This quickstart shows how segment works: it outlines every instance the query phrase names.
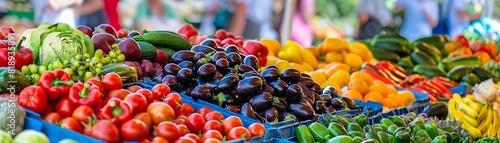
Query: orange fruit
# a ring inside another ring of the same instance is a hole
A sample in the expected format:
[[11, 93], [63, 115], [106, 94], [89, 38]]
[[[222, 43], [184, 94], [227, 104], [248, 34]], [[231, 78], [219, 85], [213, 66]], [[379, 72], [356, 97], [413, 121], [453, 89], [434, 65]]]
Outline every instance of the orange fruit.
[[342, 96], [348, 97], [354, 99], [362, 101], [364, 100], [362, 94], [361, 95], [358, 91], [354, 90], [348, 90], [348, 91], [343, 93]]
[[490, 62], [491, 57], [490, 56], [487, 52], [481, 51], [477, 51], [474, 55], [478, 57], [480, 60], [481, 58], [481, 60], [484, 66], [489, 60]]
[[465, 56], [469, 56], [474, 54], [473, 53], [471, 49], [467, 47], [462, 47], [460, 54]]
[[360, 71], [356, 72], [355, 72], [351, 74], [350, 80], [359, 79], [363, 80], [364, 81], [369, 85], [367, 86], [371, 86], [373, 83], [373, 78], [370, 74]]
[[385, 98], [382, 102], [383, 107], [392, 108], [396, 108], [397, 106], [395, 102], [391, 99], [389, 98]]
[[378, 102], [381, 103], [384, 99], [384, 98], [381, 94], [377, 92], [372, 91], [368, 93], [364, 96], [364, 100], [365, 102], [368, 101]]
[[398, 92], [396, 88], [392, 86], [387, 86], [387, 94], [398, 94]]
[[291, 68], [294, 68], [298, 70], [302, 73], [304, 72], [304, 69], [302, 65], [297, 63], [292, 63], [294, 62], [290, 63]]
[[393, 100], [396, 106], [397, 107], [401, 107], [406, 105], [406, 102], [404, 98], [403, 97], [396, 94], [389, 94], [388, 97], [389, 99]]
[[349, 82], [348, 89], [350, 90], [354, 90], [358, 91], [361, 95], [364, 95], [370, 91], [368, 84], [364, 81], [360, 79], [354, 79]]
[[385, 98], [386, 96], [387, 98], [387, 87], [384, 85], [377, 84], [373, 84], [369, 87], [370, 91], [377, 92]]
[[322, 72], [312, 71], [314, 72], [310, 72], [309, 75], [310, 75], [312, 80], [317, 83], [322, 83], [326, 81], [327, 79], [326, 75]]
[[326, 54], [325, 57], [325, 62], [329, 63], [334, 62], [342, 62], [343, 60], [343, 58], [341, 54], [334, 52], [330, 52]]
[[414, 100], [415, 102], [415, 97], [413, 93], [409, 91], [401, 91], [397, 93], [399, 94], [398, 95], [402, 97], [404, 98], [402, 99], [404, 99], [406, 103], [405, 105], [408, 106], [412, 104], [413, 104]]

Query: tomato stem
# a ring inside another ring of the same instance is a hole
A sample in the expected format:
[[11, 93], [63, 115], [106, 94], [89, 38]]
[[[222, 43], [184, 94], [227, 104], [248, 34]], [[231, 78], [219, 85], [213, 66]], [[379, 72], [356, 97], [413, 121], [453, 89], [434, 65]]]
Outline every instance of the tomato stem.
[[88, 96], [88, 89], [90, 88], [90, 84], [85, 84], [83, 88], [80, 92], [80, 94], [79, 92], [80, 98], [87, 98]]
[[112, 107], [112, 111], [111, 111], [113, 116], [116, 117], [120, 116], [121, 114], [122, 116], [123, 111], [120, 107], [116, 105], [116, 102], [110, 102], [110, 106]]

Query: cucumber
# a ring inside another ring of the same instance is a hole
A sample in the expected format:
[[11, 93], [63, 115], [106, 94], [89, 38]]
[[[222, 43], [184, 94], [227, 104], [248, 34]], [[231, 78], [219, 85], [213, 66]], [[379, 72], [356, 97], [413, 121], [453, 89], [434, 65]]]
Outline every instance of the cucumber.
[[487, 70], [483, 68], [479, 67], [473, 67], [472, 70], [473, 73], [477, 75], [480, 79], [482, 81], [486, 81], [484, 80], [492, 79], [495, 83], [499, 80], [498, 79], [494, 74]]
[[449, 64], [447, 65], [449, 66], [448, 69], [452, 69], [457, 66], [462, 65], [464, 65], [470, 68], [477, 66], [482, 66], [482, 61], [478, 57], [466, 56], [464, 57], [456, 57], [450, 60]]
[[457, 66], [453, 68], [447, 73], [446, 77], [454, 81], [458, 81], [457, 82], [461, 80], [461, 78], [467, 74], [472, 73], [471, 69], [468, 67], [464, 65], [460, 65], [458, 66]]
[[133, 39], [137, 41], [144, 41], [150, 43], [155, 46], [158, 47], [162, 47], [172, 49], [177, 51], [184, 50], [189, 50], [192, 46], [188, 41], [177, 34], [171, 33], [173, 32], [163, 31], [159, 31], [157, 32], [148, 32], [141, 35], [134, 36]]
[[441, 52], [437, 48], [432, 45], [425, 43], [419, 43], [415, 46], [417, 46], [419, 50], [423, 51], [432, 57], [436, 63], [437, 63], [441, 62], [442, 58], [442, 56]]
[[375, 45], [375, 43], [380, 42], [395, 42], [405, 46], [409, 46], [410, 44], [410, 42], [405, 38], [399, 35], [376, 35], [372, 40], [371, 45]]
[[412, 51], [408, 51], [406, 46], [399, 44], [401, 43], [391, 42], [378, 42], [372, 47], [382, 48], [382, 49], [391, 51], [396, 53], [400, 55], [401, 56], [406, 56], [412, 53], [410, 52]]
[[423, 64], [418, 64], [413, 68], [413, 72], [419, 74], [421, 74], [429, 78], [431, 78], [435, 76], [446, 76], [446, 72], [442, 69], [438, 68], [439, 67]]
[[388, 50], [383, 50], [385, 49], [374, 47], [369, 48], [369, 49], [373, 54], [374, 58], [381, 61], [384, 60], [395, 62], [398, 62], [396, 61], [400, 60], [400, 56], [396, 53]]
[[477, 75], [473, 73], [470, 73], [465, 75], [461, 78], [460, 82], [461, 81], [462, 82], [468, 83], [473, 86], [481, 82], [481, 80]]
[[141, 49], [142, 55], [141, 54], [141, 59], [145, 59], [151, 61], [155, 61], [157, 55], [156, 48], [157, 47], [155, 47], [151, 44], [147, 42], [141, 41], [137, 41], [137, 42]]
[[116, 73], [121, 76], [120, 77], [124, 83], [128, 83], [137, 82], [138, 80], [137, 72], [135, 68], [134, 67], [130, 67], [124, 64], [116, 63], [105, 64], [101, 69], [101, 73], [98, 74], [102, 76], [103, 76], [107, 74], [108, 73]]
[[438, 65], [437, 64], [433, 59], [431, 56], [426, 53], [422, 51], [418, 50], [419, 51], [416, 51], [411, 54], [411, 58], [414, 64], [424, 64], [434, 66]]
[[409, 68], [413, 68], [414, 66], [413, 61], [412, 63], [411, 57], [404, 57], [399, 60], [397, 62], [398, 65], [406, 69]]
[[[19, 71], [15, 69], [11, 69], [6, 67], [1, 67], [0, 70], [0, 81], [2, 81], [0, 84], [0, 93], [10, 93], [11, 90], [10, 90], [13, 86], [14, 90], [13, 91], [17, 94], [18, 94], [26, 87], [32, 85], [32, 84], [28, 77], [27, 77]], [[11, 83], [10, 81], [16, 81]]]

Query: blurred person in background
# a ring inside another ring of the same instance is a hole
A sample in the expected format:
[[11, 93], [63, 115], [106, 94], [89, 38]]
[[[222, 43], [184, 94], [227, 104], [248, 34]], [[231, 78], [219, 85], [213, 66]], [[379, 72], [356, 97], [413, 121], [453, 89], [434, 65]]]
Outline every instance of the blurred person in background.
[[273, 0], [222, 0], [220, 4], [219, 12], [229, 11], [230, 14], [226, 14], [229, 16], [225, 28], [231, 32], [236, 35], [241, 35], [247, 39], [256, 39], [264, 37], [269, 38], [277, 38], [277, 33], [272, 27], [271, 19], [273, 12], [272, 13]]
[[398, 0], [396, 3], [395, 12], [399, 12], [404, 10], [404, 20], [400, 31], [400, 35], [406, 38], [410, 41], [413, 41], [423, 37], [431, 36], [433, 27], [437, 26], [438, 22], [438, 15], [439, 11], [438, 4], [435, 0]]
[[204, 35], [209, 35], [214, 34], [214, 33], [216, 29], [215, 25], [213, 24], [215, 19], [215, 15], [217, 11], [218, 7], [218, 5], [217, 0], [203, 0], [204, 4], [204, 9], [203, 16], [201, 24], [200, 29], [199, 31]]
[[357, 39], [369, 39], [373, 38], [377, 34], [383, 33], [383, 28], [391, 24], [392, 20], [392, 15], [385, 3], [385, 0], [359, 0], [358, 3], [357, 10], [359, 22], [359, 25], [354, 38]]
[[9, 8], [8, 4], [8, 0], [0, 0], [0, 19], [2, 19], [6, 14], [7, 16], [8, 8], [9, 10], [8, 6]]
[[138, 4], [136, 13], [134, 18], [135, 24], [136, 29], [159, 30], [170, 30], [175, 31], [181, 25], [181, 21], [179, 17], [175, 12], [173, 8], [166, 3], [161, 0], [144, 0]]
[[108, 23], [104, 10], [104, 4], [103, 0], [84, 0], [82, 4], [82, 5], [75, 7], [74, 12], [75, 10], [75, 17], [77, 17], [77, 24], [80, 25], [84, 25], [89, 27], [93, 29], [93, 28], [98, 26], [99, 24]]
[[313, 17], [315, 13], [315, 0], [297, 0], [297, 2], [294, 15], [293, 14], [292, 27], [291, 38], [294, 42], [295, 41], [305, 47], [310, 47], [312, 44], [314, 35], [312, 26], [311, 22]]
[[108, 23], [112, 26], [117, 30], [121, 29], [122, 28], [120, 23], [120, 19], [118, 11], [118, 4], [120, 0], [104, 0], [104, 9], [107, 19]]
[[54, 23], [61, 22], [66, 23], [73, 27], [77, 26], [76, 25], [76, 20], [74, 10], [74, 6], [77, 6], [82, 4], [83, 0], [30, 0], [31, 4], [34, 10], [35, 16], [35, 24], [38, 25], [44, 23]]
[[465, 0], [444, 0], [442, 5], [446, 5], [451, 6], [450, 10], [448, 14], [448, 27], [449, 29], [448, 34], [451, 38], [455, 38], [457, 36], [462, 35], [463, 32], [465, 27], [469, 24], [471, 20], [476, 20], [480, 18], [482, 13], [481, 14], [482, 5], [481, 8], [477, 12], [472, 9], [466, 7], [473, 7], [474, 4], [481, 4], [477, 1]]

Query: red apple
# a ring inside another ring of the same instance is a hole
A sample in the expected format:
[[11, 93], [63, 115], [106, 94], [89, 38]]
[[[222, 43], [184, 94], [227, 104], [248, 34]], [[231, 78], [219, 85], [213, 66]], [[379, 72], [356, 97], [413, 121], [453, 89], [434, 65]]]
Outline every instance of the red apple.
[[112, 45], [116, 43], [116, 39], [111, 34], [105, 33], [97, 33], [93, 35], [91, 39], [94, 45], [94, 48], [97, 49], [101, 49], [106, 54], [108, 54], [111, 49], [110, 48]]
[[158, 63], [154, 62], [152, 63], [154, 68], [155, 68], [156, 74], [153, 76], [155, 77], [164, 75], [163, 74], [163, 69], [161, 65]]
[[115, 28], [108, 24], [102, 24], [98, 25], [95, 29], [95, 31], [97, 31], [99, 33], [108, 33], [114, 36], [115, 37], [117, 37], [117, 34]]
[[127, 38], [118, 44], [118, 45], [120, 49], [121, 53], [125, 55], [125, 59], [128, 61], [140, 61], [141, 59], [142, 52], [140, 48], [140, 47], [136, 41], [130, 38]]
[[92, 37], [93, 34], [91, 33], [93, 32], [91, 28], [87, 26], [83, 25], [81, 25], [76, 28], [79, 30], [90, 37]]
[[167, 63], [168, 65], [168, 60], [169, 62], [167, 54], [163, 51], [159, 49], [156, 49], [157, 53], [157, 55], [154, 62], [159, 63], [162, 67], [166, 65]]
[[141, 61], [140, 65], [142, 70], [145, 77], [151, 77], [151, 78], [155, 76], [156, 75], [156, 71], [153, 65], [150, 61], [144, 59], [144, 60]]

